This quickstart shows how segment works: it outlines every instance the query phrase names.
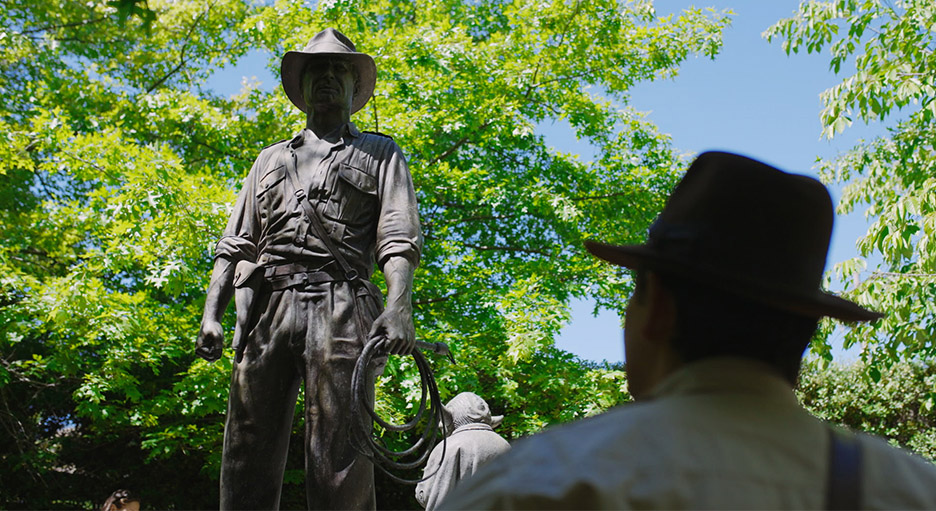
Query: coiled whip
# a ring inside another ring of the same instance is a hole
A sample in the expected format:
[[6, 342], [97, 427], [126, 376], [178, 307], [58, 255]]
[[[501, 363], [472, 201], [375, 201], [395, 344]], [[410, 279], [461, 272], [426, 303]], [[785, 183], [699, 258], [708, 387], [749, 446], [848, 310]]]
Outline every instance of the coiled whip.
[[[352, 377], [352, 400], [350, 437], [352, 446], [371, 461], [394, 481], [405, 484], [416, 484], [433, 476], [434, 472], [421, 479], [412, 480], [399, 477], [390, 471], [408, 470], [420, 467], [425, 463], [433, 447], [440, 426], [443, 422], [443, 408], [432, 369], [420, 350], [425, 350], [445, 355], [455, 364], [455, 360], [445, 342], [429, 343], [418, 340], [412, 354], [421, 377], [421, 395], [419, 407], [414, 418], [403, 424], [395, 424], [385, 421], [377, 415], [369, 398], [369, 368], [375, 356], [385, 355], [388, 351], [385, 337], [373, 337], [366, 345], [356, 363]], [[403, 432], [414, 430], [428, 412], [428, 422], [418, 440], [410, 447], [401, 451], [393, 451], [372, 435], [372, 424], [376, 423], [388, 431]], [[405, 462], [397, 459], [416, 456], [415, 461]], [[446, 439], [443, 431], [443, 459], [445, 455]], [[428, 411], [426, 407], [427, 396], [429, 403]]]

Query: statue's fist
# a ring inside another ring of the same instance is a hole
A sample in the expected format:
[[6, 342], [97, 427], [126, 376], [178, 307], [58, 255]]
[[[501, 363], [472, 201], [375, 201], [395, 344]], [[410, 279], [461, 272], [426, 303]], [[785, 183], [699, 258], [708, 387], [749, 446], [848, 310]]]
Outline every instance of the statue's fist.
[[401, 355], [409, 355], [415, 347], [415, 330], [410, 309], [399, 310], [388, 307], [374, 322], [368, 338], [382, 336], [386, 338], [389, 353]]
[[224, 342], [223, 337], [223, 328], [220, 322], [214, 321], [206, 321], [202, 323], [196, 343], [196, 354], [209, 362], [213, 362], [221, 357]]

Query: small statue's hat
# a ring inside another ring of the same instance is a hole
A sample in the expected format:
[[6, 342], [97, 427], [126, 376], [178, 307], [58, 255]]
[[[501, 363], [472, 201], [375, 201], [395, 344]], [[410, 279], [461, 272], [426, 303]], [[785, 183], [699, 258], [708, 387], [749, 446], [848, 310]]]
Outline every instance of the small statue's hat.
[[772, 307], [811, 317], [829, 316], [847, 321], [872, 321], [884, 316], [820, 289], [834, 218], [832, 201], [826, 188], [814, 178], [787, 173], [761, 162], [740, 155], [721, 152], [706, 152], [695, 160], [673, 192], [658, 218], [650, 228], [646, 244], [621, 246], [585, 241], [586, 249], [597, 257], [621, 266], [655, 271], [729, 292]]
[[364, 53], [357, 52], [354, 44], [343, 34], [332, 28], [328, 28], [316, 34], [302, 51], [290, 51], [285, 54], [281, 63], [281, 79], [284, 90], [288, 98], [303, 112], [308, 112], [308, 106], [303, 98], [301, 87], [303, 70], [310, 59], [325, 57], [341, 57], [350, 60], [357, 69], [359, 80], [358, 89], [352, 100], [351, 113], [355, 113], [367, 103], [373, 94], [376, 83], [376, 65], [372, 57]]

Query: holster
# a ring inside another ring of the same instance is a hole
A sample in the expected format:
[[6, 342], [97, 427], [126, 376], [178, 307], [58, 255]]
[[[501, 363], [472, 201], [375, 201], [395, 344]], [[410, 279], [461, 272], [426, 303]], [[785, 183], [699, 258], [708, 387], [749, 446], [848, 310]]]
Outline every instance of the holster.
[[235, 352], [235, 362], [239, 363], [242, 359], [255, 307], [256, 298], [264, 281], [263, 276], [263, 266], [247, 260], [241, 260], [236, 264], [234, 280], [236, 316], [236, 325], [232, 345]]

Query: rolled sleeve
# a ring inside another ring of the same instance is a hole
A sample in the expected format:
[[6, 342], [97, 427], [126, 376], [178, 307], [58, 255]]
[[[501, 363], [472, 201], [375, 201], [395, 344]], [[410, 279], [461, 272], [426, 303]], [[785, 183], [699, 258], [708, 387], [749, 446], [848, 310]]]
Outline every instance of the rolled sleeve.
[[392, 142], [388, 156], [384, 161], [380, 177], [378, 192], [380, 195], [381, 207], [376, 236], [376, 258], [381, 268], [388, 258], [398, 256], [406, 258], [415, 266], [419, 263], [423, 242], [420, 225], [416, 198], [411, 175], [402, 152], [396, 144]]
[[242, 260], [257, 261], [258, 242], [261, 229], [259, 215], [255, 198], [257, 174], [263, 166], [267, 164], [271, 152], [269, 148], [261, 152], [255, 161], [244, 182], [223, 234], [215, 248], [215, 258], [223, 257], [234, 262]]

